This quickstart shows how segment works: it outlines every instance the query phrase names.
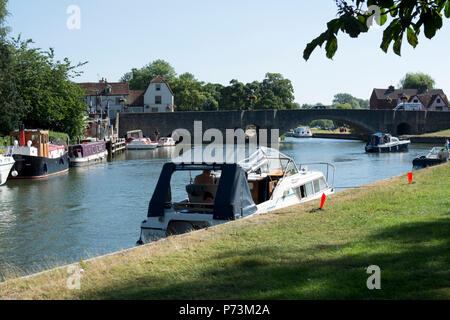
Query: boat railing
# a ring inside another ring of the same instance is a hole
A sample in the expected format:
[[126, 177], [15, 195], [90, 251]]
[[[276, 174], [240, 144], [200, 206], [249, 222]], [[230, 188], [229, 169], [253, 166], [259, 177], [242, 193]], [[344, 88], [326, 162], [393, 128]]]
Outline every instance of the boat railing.
[[[331, 188], [334, 189], [335, 187], [335, 178], [336, 168], [334, 164], [326, 162], [316, 162], [312, 163], [301, 163], [297, 164], [298, 167], [301, 172], [304, 167], [316, 165], [321, 165], [326, 166], [326, 173], [322, 171], [326, 177], [327, 184], [332, 186]], [[332, 178], [332, 183], [330, 184], [330, 178]]]

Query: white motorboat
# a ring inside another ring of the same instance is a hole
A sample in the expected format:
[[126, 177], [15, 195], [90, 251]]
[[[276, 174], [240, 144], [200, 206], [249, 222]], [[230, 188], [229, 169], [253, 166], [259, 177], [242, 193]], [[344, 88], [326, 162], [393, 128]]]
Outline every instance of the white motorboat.
[[[328, 195], [334, 193], [334, 187], [328, 185], [327, 179], [322, 172], [310, 170], [305, 166], [298, 167], [292, 159], [274, 149], [260, 147], [249, 158], [237, 163], [208, 164], [180, 163], [168, 163], [164, 166], [151, 200], [149, 206], [147, 219], [141, 223], [141, 234], [137, 244], [142, 244], [168, 235], [179, 234], [228, 222], [237, 219], [244, 218], [321, 198], [323, 194]], [[178, 188], [179, 183], [174, 185], [170, 182], [174, 173], [186, 178], [186, 197], [180, 201], [172, 201], [172, 188]], [[191, 179], [187, 181], [187, 172], [191, 175], [203, 171], [212, 173], [211, 184], [196, 184]], [[333, 174], [333, 184], [335, 168], [330, 164], [327, 164], [327, 173]]]
[[293, 136], [297, 138], [310, 137], [314, 136], [313, 135], [310, 129], [311, 128], [303, 127], [299, 127], [295, 129], [294, 132]]
[[126, 150], [149, 150], [154, 149], [158, 147], [158, 143], [155, 143], [150, 140], [152, 139], [146, 138], [135, 138], [126, 144]]
[[11, 170], [15, 162], [14, 158], [12, 156], [8, 155], [0, 155], [0, 185], [1, 185], [5, 184], [7, 180]]
[[163, 147], [167, 147], [174, 146], [176, 145], [175, 140], [171, 137], [163, 137], [159, 142], [163, 143], [160, 145]]
[[387, 133], [375, 133], [370, 136], [367, 142], [365, 147], [365, 151], [369, 153], [397, 152], [408, 151], [408, 147], [411, 142], [410, 140], [401, 140], [396, 137], [394, 137]]

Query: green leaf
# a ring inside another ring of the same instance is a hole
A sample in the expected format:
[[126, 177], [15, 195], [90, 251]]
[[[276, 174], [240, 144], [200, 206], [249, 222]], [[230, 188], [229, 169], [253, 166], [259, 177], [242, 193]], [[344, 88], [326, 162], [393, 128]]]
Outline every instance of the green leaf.
[[380, 19], [380, 26], [384, 25], [385, 24], [387, 20], [387, 16], [386, 11], [383, 7], [381, 10]]
[[446, 18], [450, 18], [450, 1], [447, 1], [445, 5], [444, 12]]
[[418, 43], [418, 39], [417, 36], [411, 27], [408, 27], [407, 32], [407, 39], [410, 45], [415, 48], [416, 47]]
[[327, 58], [332, 59], [336, 52], [338, 47], [337, 40], [336, 36], [332, 35], [328, 40], [325, 47], [326, 51], [326, 54]]
[[402, 41], [403, 33], [395, 42], [393, 46], [393, 49], [394, 53], [400, 56], [401, 56], [401, 51]]
[[423, 18], [424, 28], [424, 32], [425, 36], [429, 39], [433, 38], [435, 36], [437, 29], [435, 26], [432, 14], [429, 12], [425, 12], [422, 14]]

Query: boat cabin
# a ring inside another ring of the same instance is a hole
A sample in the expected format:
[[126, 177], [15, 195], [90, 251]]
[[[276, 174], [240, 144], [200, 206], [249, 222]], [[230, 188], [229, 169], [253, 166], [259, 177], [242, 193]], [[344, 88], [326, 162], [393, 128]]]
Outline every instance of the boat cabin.
[[102, 141], [101, 142], [81, 143], [81, 144], [69, 146], [69, 157], [74, 158], [83, 158], [95, 155], [102, 153], [106, 151], [106, 143]]
[[143, 134], [142, 130], [131, 130], [133, 131], [128, 131], [126, 134], [126, 141], [129, 142], [134, 139], [142, 138], [144, 137]]
[[391, 134], [385, 133], [375, 133], [370, 136], [368, 141], [367, 144], [368, 145], [376, 146], [389, 143], [392, 142], [393, 136], [392, 138]]
[[[36, 130], [24, 129], [26, 130], [15, 131], [10, 133], [11, 145], [14, 145], [14, 141], [17, 141], [19, 147], [28, 148], [30, 149], [30, 155], [48, 158], [50, 157], [49, 142], [49, 135], [48, 131]], [[31, 142], [31, 145], [28, 145], [28, 142]]]

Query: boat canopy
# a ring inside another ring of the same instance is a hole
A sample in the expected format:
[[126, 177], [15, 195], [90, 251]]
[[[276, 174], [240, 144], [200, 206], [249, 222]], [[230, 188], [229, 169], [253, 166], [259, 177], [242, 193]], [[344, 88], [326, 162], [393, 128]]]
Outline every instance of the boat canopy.
[[251, 173], [259, 171], [261, 173], [269, 173], [274, 171], [283, 170], [283, 171], [287, 169], [289, 165], [293, 167], [296, 171], [298, 171], [294, 162], [291, 158], [275, 149], [266, 147], [259, 147], [250, 157], [239, 162], [239, 164], [247, 173]]
[[166, 163], [163, 168], [156, 187], [149, 205], [148, 213], [148, 217], [160, 217], [164, 215], [164, 211], [167, 204], [170, 200], [170, 181], [172, 176], [175, 171], [187, 171], [208, 170], [221, 171], [221, 177], [219, 181], [217, 193], [214, 203], [213, 218], [217, 220], [233, 220], [239, 217], [243, 217], [255, 213], [257, 209], [252, 197], [246, 177], [246, 173], [240, 165], [236, 164], [184, 164]]

